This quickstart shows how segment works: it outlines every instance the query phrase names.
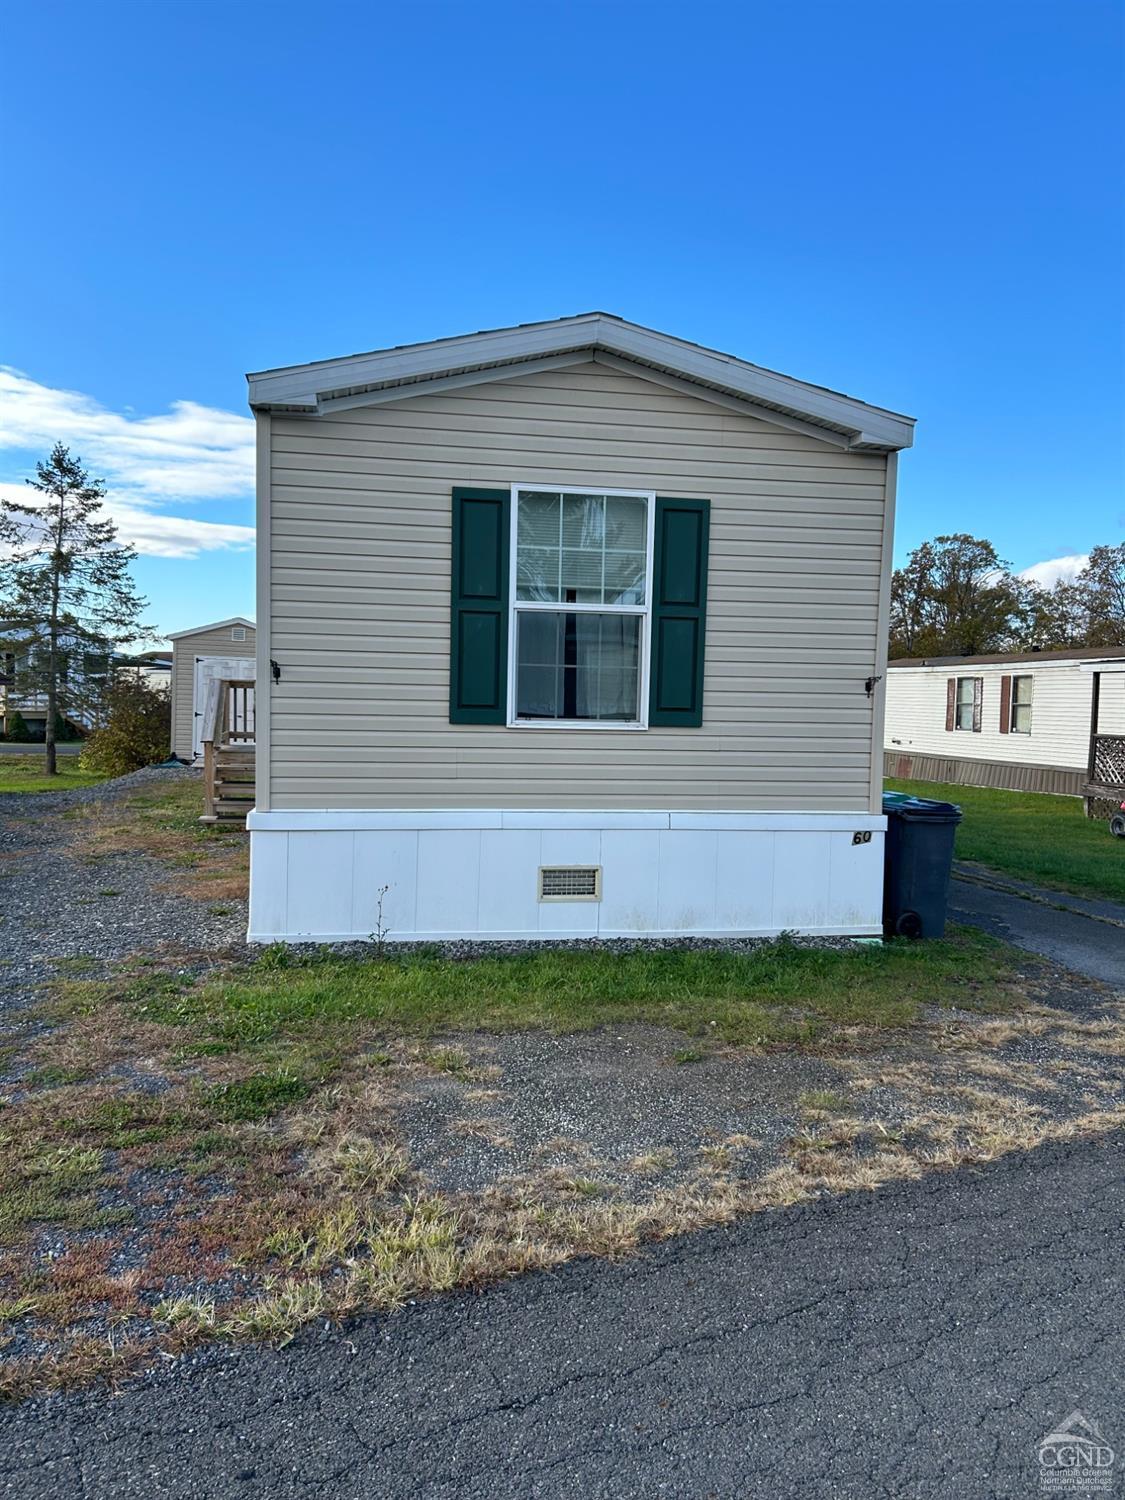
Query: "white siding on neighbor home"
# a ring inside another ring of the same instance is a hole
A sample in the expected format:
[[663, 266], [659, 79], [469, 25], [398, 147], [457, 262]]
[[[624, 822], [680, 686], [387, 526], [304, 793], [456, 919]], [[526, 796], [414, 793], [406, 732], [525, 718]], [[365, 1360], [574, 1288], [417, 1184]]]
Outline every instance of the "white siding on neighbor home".
[[188, 760], [193, 754], [194, 675], [196, 657], [225, 657], [254, 660], [256, 650], [256, 632], [253, 626], [240, 627], [245, 631], [245, 640], [234, 640], [233, 633], [235, 628], [228, 624], [216, 630], [200, 631], [173, 641], [172, 694], [172, 753]]
[[[273, 808], [622, 808], [868, 810], [871, 792], [873, 707], [863, 683], [876, 668], [887, 464], [884, 455], [843, 450], [593, 362], [582, 366], [310, 418], [274, 414], [270, 419], [270, 653], [282, 670], [270, 698], [269, 805]], [[619, 486], [712, 501], [703, 728], [596, 731], [451, 725], [448, 720], [451, 498], [454, 485], [507, 486], [515, 480], [550, 486]]]
[[[1080, 770], [1087, 767], [1093, 675], [1070, 663], [971, 664], [891, 668], [888, 672], [884, 742], [888, 751]], [[947, 679], [960, 676], [983, 678], [982, 724], [980, 732], [945, 729]], [[1000, 732], [1001, 678], [1005, 675], [1031, 675], [1033, 690], [1030, 734]], [[1105, 673], [1101, 684], [1100, 727], [1106, 733], [1125, 733], [1125, 674]]]

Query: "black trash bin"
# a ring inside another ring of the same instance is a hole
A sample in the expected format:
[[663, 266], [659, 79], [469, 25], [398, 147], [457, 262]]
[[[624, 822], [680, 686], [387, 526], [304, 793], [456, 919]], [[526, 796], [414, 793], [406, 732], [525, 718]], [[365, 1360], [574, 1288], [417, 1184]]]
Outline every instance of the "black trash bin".
[[933, 938], [943, 936], [956, 828], [963, 816], [961, 808], [955, 804], [915, 797], [905, 793], [884, 792], [882, 809], [888, 820], [885, 851], [883, 924], [886, 935]]

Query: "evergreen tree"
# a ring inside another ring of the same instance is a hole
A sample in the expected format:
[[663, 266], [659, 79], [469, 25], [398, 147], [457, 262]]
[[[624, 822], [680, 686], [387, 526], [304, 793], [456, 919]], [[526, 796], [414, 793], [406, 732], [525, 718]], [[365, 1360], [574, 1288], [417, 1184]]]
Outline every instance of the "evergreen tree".
[[119, 542], [113, 521], [99, 515], [106, 489], [102, 481], [93, 479], [63, 444], [57, 442], [48, 460], [36, 465], [36, 478], [27, 482], [40, 498], [27, 504], [0, 498], [0, 624], [4, 648], [15, 654], [12, 695], [42, 695], [46, 708], [46, 773], [56, 775], [57, 725], [68, 711], [89, 717], [109, 674], [89, 670], [91, 660], [103, 663], [111, 649], [141, 640], [140, 616], [147, 603], [135, 591], [129, 572], [136, 550]]

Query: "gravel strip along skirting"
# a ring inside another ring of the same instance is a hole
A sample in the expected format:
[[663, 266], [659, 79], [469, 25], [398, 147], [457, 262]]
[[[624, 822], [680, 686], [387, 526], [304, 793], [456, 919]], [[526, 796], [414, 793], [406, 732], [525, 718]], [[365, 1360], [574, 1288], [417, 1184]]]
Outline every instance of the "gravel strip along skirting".
[[[604, 952], [619, 954], [647, 951], [702, 951], [744, 953], [778, 945], [777, 937], [716, 938], [694, 937], [672, 938], [619, 937], [615, 938], [484, 940], [471, 938], [436, 941], [396, 942], [389, 938], [382, 944], [375, 941], [357, 941], [323, 944], [303, 942], [286, 945], [293, 955], [303, 958], [326, 957], [355, 958], [429, 956], [451, 961], [470, 961], [493, 957], [522, 956], [543, 951]], [[862, 940], [845, 937], [811, 937], [786, 935], [783, 940], [795, 948], [834, 951], [851, 951]]]

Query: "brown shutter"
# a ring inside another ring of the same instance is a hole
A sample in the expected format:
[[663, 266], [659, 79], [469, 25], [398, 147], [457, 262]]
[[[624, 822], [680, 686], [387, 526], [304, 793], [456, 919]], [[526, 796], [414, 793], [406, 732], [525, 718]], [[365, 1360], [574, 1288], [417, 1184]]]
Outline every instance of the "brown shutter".
[[983, 690], [983, 678], [973, 678], [973, 732], [980, 732], [982, 728]]
[[1001, 676], [1000, 693], [1000, 707], [999, 730], [1000, 734], [1006, 734], [1010, 731], [1011, 712], [1012, 678], [1008, 673]]
[[954, 730], [955, 726], [957, 683], [957, 678], [948, 678], [947, 683], [946, 716], [945, 728], [947, 732]]

